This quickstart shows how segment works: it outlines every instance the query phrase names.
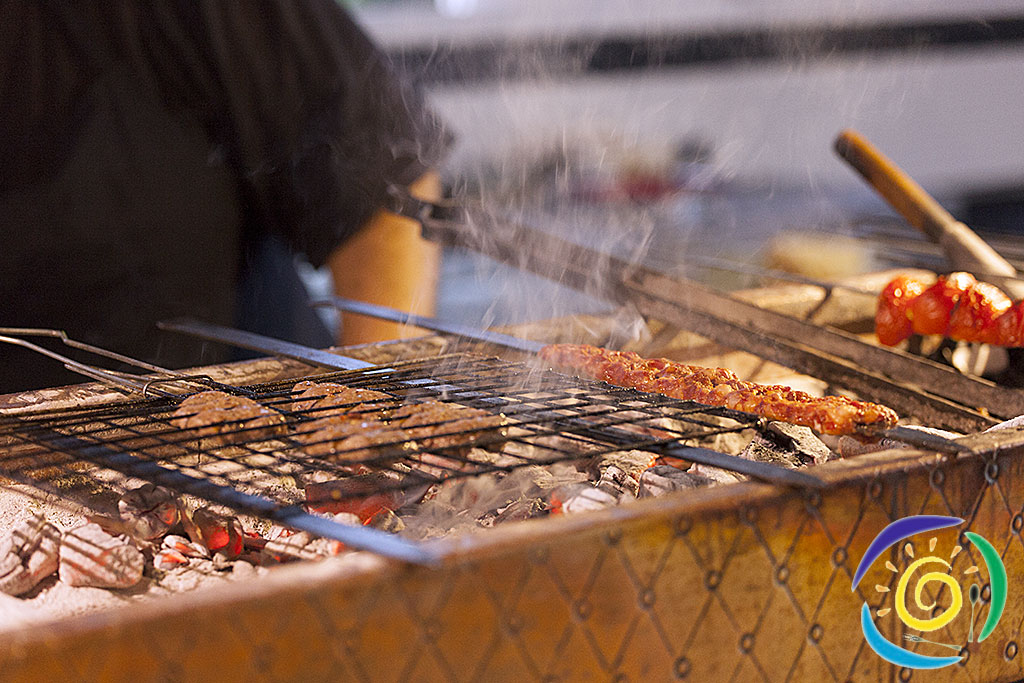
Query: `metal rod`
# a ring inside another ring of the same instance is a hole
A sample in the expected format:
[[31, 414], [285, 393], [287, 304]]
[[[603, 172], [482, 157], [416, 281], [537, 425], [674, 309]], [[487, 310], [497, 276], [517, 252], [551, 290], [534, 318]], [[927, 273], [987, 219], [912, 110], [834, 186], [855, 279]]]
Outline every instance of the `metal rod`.
[[50, 432], [45, 441], [57, 449], [86, 459], [96, 464], [122, 473], [176, 489], [235, 510], [268, 519], [293, 528], [336, 540], [356, 549], [367, 550], [383, 556], [416, 564], [433, 565], [439, 563], [439, 558], [425, 548], [403, 538], [365, 526], [345, 525], [306, 512], [297, 506], [281, 506], [268, 499], [253, 495], [172, 469], [128, 453], [114, 450], [105, 445], [88, 442], [73, 436]]
[[162, 321], [157, 324], [160, 329], [180, 333], [245, 349], [284, 357], [334, 369], [347, 370], [355, 370], [373, 367], [372, 363], [253, 333], [212, 324], [189, 318], [181, 318], [169, 321]]
[[[673, 443], [671, 444], [644, 444], [641, 449], [662, 455], [698, 463], [746, 475], [768, 483], [787, 486], [819, 489], [827, 486], [826, 482], [805, 472], [780, 466], [772, 463], [753, 460], [723, 453], [705, 448]], [[636, 436], [617, 427], [594, 427], [581, 430], [573, 429], [574, 433], [591, 435], [595, 438], [617, 442], [625, 446], [635, 443]]]
[[537, 353], [545, 344], [500, 333], [479, 329], [469, 326], [432, 317], [414, 314], [383, 306], [335, 296], [328, 299], [313, 302], [313, 306], [328, 306], [341, 310], [360, 314], [394, 322], [410, 324], [429, 330], [506, 347], [529, 353]]
[[862, 287], [857, 287], [841, 283], [833, 283], [810, 277], [770, 268], [749, 264], [740, 263], [727, 259], [702, 255], [687, 254], [682, 257], [681, 263], [684, 267], [692, 265], [700, 268], [725, 271], [751, 275], [766, 279], [774, 279], [818, 287], [828, 292], [838, 290], [869, 297], [877, 297], [880, 292]]
[[[465, 338], [509, 347], [518, 350], [535, 353], [544, 347], [543, 343], [520, 339], [512, 336], [477, 329], [467, 325], [449, 322], [426, 316], [420, 316], [377, 305], [336, 297], [329, 300], [314, 303], [314, 305], [329, 305], [337, 308], [397, 322], [412, 321], [418, 326], [435, 331], [457, 335]], [[955, 453], [963, 449], [953, 441], [933, 434], [899, 427], [885, 431], [885, 437], [942, 452]], [[946, 402], [949, 412], [962, 412], [960, 422], [969, 427], [979, 428], [989, 426], [989, 421], [979, 420], [978, 416], [951, 402]], [[890, 392], [900, 394], [896, 397], [902, 404], [914, 400], [920, 391], [897, 387]], [[927, 403], [922, 403], [917, 410], [928, 413], [935, 401], [945, 402], [940, 398], [934, 397]], [[855, 387], [859, 382], [855, 375], [850, 381]], [[818, 362], [826, 362], [819, 357]], [[875, 381], [885, 382], [884, 378]], [[909, 391], [911, 396], [903, 395]], [[833, 360], [835, 364], [841, 361]]]

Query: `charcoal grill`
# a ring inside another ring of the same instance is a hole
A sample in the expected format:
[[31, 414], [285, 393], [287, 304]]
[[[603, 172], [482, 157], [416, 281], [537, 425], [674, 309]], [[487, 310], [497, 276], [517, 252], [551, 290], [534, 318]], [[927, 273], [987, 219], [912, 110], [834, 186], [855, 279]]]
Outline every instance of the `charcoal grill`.
[[[23, 630], [7, 638], [2, 663], [12, 678], [30, 680], [117, 672], [127, 679], [220, 676], [370, 680], [912, 680], [918, 674], [889, 666], [866, 647], [857, 620], [861, 602], [880, 607], [880, 597], [862, 586], [894, 586], [894, 575], [875, 567], [855, 591], [849, 589], [854, 566], [877, 531], [895, 519], [912, 514], [954, 515], [995, 544], [1011, 578], [1024, 575], [1024, 431], [1011, 429], [959, 438], [950, 449], [889, 451], [817, 466], [812, 473], [825, 487], [770, 485], [753, 481], [645, 501], [574, 517], [552, 517], [406, 546], [392, 554], [434, 565], [420, 566], [364, 553], [359, 562], [283, 567], [266, 580], [151, 604]], [[319, 375], [320, 379], [387, 391], [396, 403], [438, 397], [510, 416], [510, 434], [483, 436], [477, 445], [508, 439], [530, 447], [530, 456], [499, 465], [482, 453], [445, 451], [421, 468], [388, 449], [362, 463], [388, 475], [395, 489], [635, 447], [689, 459], [729, 457], [685, 444], [720, 432], [764, 429], [755, 418], [543, 373], [528, 365], [460, 355]], [[166, 422], [176, 400], [168, 397], [92, 409], [25, 415], [3, 425], [8, 454], [53, 452], [61, 472], [115, 472], [97, 479], [116, 488], [133, 476], [166, 477], [178, 490], [265, 517], [293, 515], [295, 499], [262, 491], [256, 508], [246, 508], [234, 494], [248, 494], [257, 476], [295, 476], [312, 470], [350, 476], [337, 462], [311, 462], [289, 447], [270, 447], [271, 462], [246, 459], [268, 457], [267, 445], [243, 442], [234, 456], [196, 462], [185, 435]], [[761, 355], [903, 402], [927, 422], [978, 430], [996, 421], [974, 407], [988, 403], [1000, 417], [1016, 412], [1020, 394], [984, 382], [957, 380], [941, 369], [887, 355], [888, 372], [907, 371], [901, 380], [841, 360], [846, 337], [815, 334], [831, 351], [794, 341], [806, 329], [789, 322], [772, 334], [774, 318], [720, 299], [700, 301], [684, 317], [682, 304], [702, 297], [673, 290], [677, 283], [634, 268], [615, 272], [610, 299], [639, 302], [645, 312], [688, 323], [727, 344], [752, 347]], [[1024, 673], [1020, 650], [1024, 603], [1011, 597], [1000, 629], [959, 667], [929, 673], [939, 681], [967, 674], [972, 680], [1016, 680]], [[514, 235], [491, 244], [490, 251], [528, 269], [566, 274], [565, 259], [546, 264], [540, 247], [524, 265]], [[298, 379], [244, 386], [265, 405], [288, 407], [288, 388]], [[14, 460], [11, 473], [56, 484], [60, 482]], [[132, 461], [113, 460], [112, 446], [126, 441], [147, 446], [131, 450]], [[593, 263], [582, 258], [567, 273], [584, 284]], [[954, 567], [978, 563], [973, 550], [965, 543]], [[80, 448], [89, 425], [100, 425], [91, 446]], [[286, 418], [298, 428], [307, 416], [300, 412]], [[938, 540], [947, 546], [960, 540], [951, 531]], [[937, 636], [952, 642], [962, 638], [948, 629]]]
[[[1, 472], [11, 479], [43, 487], [67, 497], [86, 502], [97, 485], [122, 493], [132, 481], [147, 481], [248, 514], [405, 560], [428, 563], [437, 560], [428, 551], [373, 529], [343, 526], [304, 512], [301, 488], [277, 486], [282, 480], [305, 481], [316, 475], [340, 482], [331, 492], [334, 504], [357, 494], [343, 485], [358, 469], [391, 475], [376, 478], [372, 492], [358, 487], [359, 496], [422, 488], [447, 480], [510, 471], [519, 467], [591, 458], [632, 448], [723, 467], [752, 476], [793, 485], [821, 486], [815, 477], [695, 446], [717, 435], [752, 430], [765, 431], [765, 422], [748, 414], [593, 383], [494, 358], [454, 355], [314, 376], [315, 380], [384, 392], [393, 398], [358, 412], [365, 419], [384, 419], [388, 410], [410, 402], [442, 399], [503, 415], [507, 424], [499, 430], [459, 431], [442, 422], [429, 425], [433, 436], [449, 438], [456, 443], [439, 447], [425, 442], [429, 437], [376, 444], [353, 457], [342, 450], [329, 459], [306, 453], [317, 441], [295, 442], [321, 414], [318, 408], [297, 409], [291, 389], [296, 380], [248, 386], [237, 391], [284, 415], [289, 434], [270, 440], [240, 422], [224, 424], [232, 445], [213, 449], [192, 430], [176, 425], [173, 416], [181, 397], [171, 396], [93, 408], [44, 411], [27, 416], [0, 417]], [[500, 457], [489, 454], [485, 448], [505, 445]], [[420, 453], [429, 457], [429, 465], [422, 463]]]

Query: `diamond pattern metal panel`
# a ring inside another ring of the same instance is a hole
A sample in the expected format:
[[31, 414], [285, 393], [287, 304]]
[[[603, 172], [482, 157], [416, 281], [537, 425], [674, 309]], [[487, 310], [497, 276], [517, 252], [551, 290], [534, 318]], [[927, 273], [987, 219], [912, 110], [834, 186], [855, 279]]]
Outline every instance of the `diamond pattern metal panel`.
[[[535, 522], [495, 529], [455, 544], [440, 569], [411, 568], [375, 558], [355, 571], [306, 566], [282, 570], [253, 590], [234, 584], [221, 595], [189, 596], [49, 627], [27, 629], [4, 640], [0, 656], [2, 679], [217, 680], [491, 681], [662, 680], [785, 681], [918, 680], [923, 672], [894, 669], [864, 644], [857, 615], [862, 601], [878, 609], [887, 601], [873, 586], [895, 587], [896, 575], [877, 562], [856, 592], [849, 591], [852, 572], [872, 537], [891, 520], [910, 514], [950, 514], [964, 517], [1001, 552], [1012, 586], [1003, 622], [986, 642], [973, 645], [965, 664], [927, 673], [927, 680], [1013, 681], [1024, 675], [1019, 648], [1024, 619], [1024, 601], [1018, 599], [1024, 568], [1024, 467], [1021, 455], [1005, 452], [992, 461], [973, 456], [943, 462], [920, 454], [899, 454], [839, 473], [831, 489], [810, 495], [753, 485], [664, 499], [587, 517]], [[935, 633], [938, 640], [962, 643], [967, 620], [962, 619]], [[958, 573], [981, 558], [966, 544], [952, 564]], [[962, 540], [954, 530], [936, 533], [938, 547], [948, 549]], [[904, 562], [897, 547], [886, 556], [894, 563]], [[898, 637], [894, 616], [882, 628]]]

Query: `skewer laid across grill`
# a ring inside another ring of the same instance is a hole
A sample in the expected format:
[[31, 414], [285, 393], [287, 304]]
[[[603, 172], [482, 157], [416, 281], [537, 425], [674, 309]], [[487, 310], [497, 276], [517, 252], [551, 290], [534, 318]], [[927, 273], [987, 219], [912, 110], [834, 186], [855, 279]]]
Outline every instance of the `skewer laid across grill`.
[[[251, 333], [193, 320], [179, 320], [160, 323], [162, 329], [188, 334], [210, 341], [216, 341], [266, 353], [272, 353], [327, 366], [334, 362], [340, 366], [347, 365], [352, 359], [336, 356], [339, 360], [332, 362], [332, 354]], [[641, 443], [634, 446], [659, 452], [671, 446], [672, 457], [683, 458], [746, 475], [765, 481], [792, 486], [822, 487], [823, 483], [816, 477], [769, 464], [753, 461], [727, 454], [714, 454], [706, 449], [696, 448], [679, 443], [677, 438], [664, 443], [657, 441]], [[441, 382], [430, 390], [435, 393], [465, 392], [467, 388], [455, 381], [451, 383]], [[745, 415], [744, 419], [755, 425], [758, 421], [756, 417], [722, 408], [718, 409], [686, 402], [697, 410], [719, 410], [736, 416]], [[421, 387], [429, 385], [428, 380], [420, 378], [405, 381], [411, 385]], [[508, 344], [513, 344], [516, 338], [505, 336]], [[525, 342], [524, 348], [534, 348], [530, 342]], [[536, 369], [532, 368], [530, 372], [536, 375]], [[381, 367], [378, 372], [387, 372]]]
[[[342, 310], [374, 317], [389, 321], [415, 325], [422, 328], [453, 335], [468, 339], [502, 346], [528, 353], [539, 353], [550, 346], [542, 343], [485, 330], [480, 330], [471, 326], [427, 316], [417, 315], [370, 303], [334, 296], [313, 303], [318, 306], [329, 306]], [[929, 432], [897, 426], [878, 432], [877, 437], [947, 453], [956, 453], [962, 450], [960, 446], [948, 439]]]

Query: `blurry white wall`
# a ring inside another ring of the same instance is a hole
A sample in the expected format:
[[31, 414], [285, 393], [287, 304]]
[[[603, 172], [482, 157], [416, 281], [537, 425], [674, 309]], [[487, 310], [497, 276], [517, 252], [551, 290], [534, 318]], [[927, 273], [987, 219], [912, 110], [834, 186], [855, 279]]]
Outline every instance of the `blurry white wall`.
[[[712, 144], [716, 170], [725, 177], [763, 179], [821, 188], [850, 188], [862, 182], [831, 153], [831, 142], [841, 128], [857, 127], [932, 192], [942, 195], [1024, 184], [1024, 130], [1019, 122], [1024, 106], [1024, 43], [900, 50], [882, 53], [814, 54], [803, 60], [799, 53], [784, 61], [727, 62], [705, 66], [578, 74], [555, 73], [548, 77], [432, 85], [430, 99], [457, 134], [459, 142], [449, 163], [455, 172], [487, 160], [526, 155], [577, 142], [631, 148], [648, 155], [670, 154], [675, 141], [696, 135]], [[932, 0], [861, 0], [857, 2], [793, 0], [716, 0], [709, 2], [578, 0], [439, 0], [431, 2], [369, 4], [358, 10], [362, 23], [389, 49], [556, 39], [734, 30], [856, 26], [871, 23], [958, 20], [973, 21], [1004, 14], [1024, 15], [1024, 2], [1001, 0], [949, 3]]]

